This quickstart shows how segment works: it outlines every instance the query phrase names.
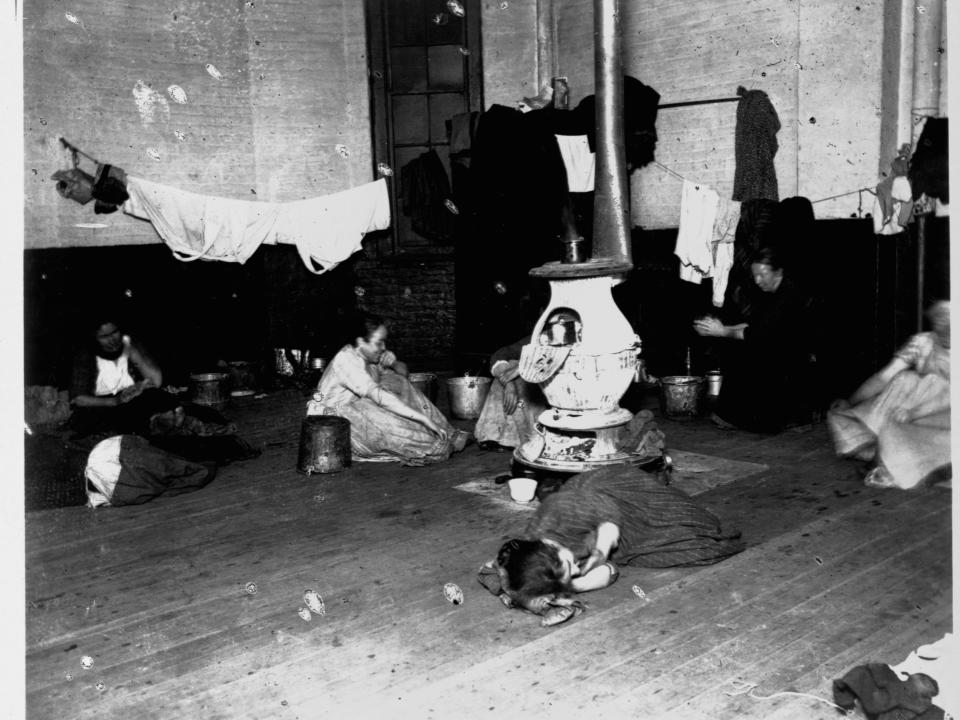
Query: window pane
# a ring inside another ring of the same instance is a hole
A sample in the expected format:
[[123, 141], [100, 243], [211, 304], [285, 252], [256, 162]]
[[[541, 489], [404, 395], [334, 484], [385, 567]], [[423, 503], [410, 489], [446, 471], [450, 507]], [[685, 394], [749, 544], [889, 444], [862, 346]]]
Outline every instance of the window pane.
[[394, 143], [402, 144], [419, 143], [427, 143], [429, 139], [427, 96], [420, 95], [402, 96], [393, 96], [393, 111]]
[[429, 106], [430, 110], [430, 139], [432, 143], [448, 143], [448, 136], [445, 123], [455, 115], [466, 111], [466, 105], [462, 94], [452, 94], [439, 94], [429, 96], [430, 100]]
[[426, 71], [426, 61], [425, 48], [421, 46], [405, 48], [393, 48], [390, 53], [391, 71], [391, 91], [396, 92], [406, 92], [423, 91], [427, 90]]
[[423, 44], [427, 19], [425, 15], [427, 11], [424, 5], [424, 0], [391, 0], [382, 4], [388, 15], [388, 24], [389, 42], [390, 46], [419, 44]]
[[428, 50], [429, 64], [429, 78], [431, 90], [461, 90], [463, 86], [463, 76], [464, 58], [459, 50], [459, 46], [452, 45], [430, 46]]

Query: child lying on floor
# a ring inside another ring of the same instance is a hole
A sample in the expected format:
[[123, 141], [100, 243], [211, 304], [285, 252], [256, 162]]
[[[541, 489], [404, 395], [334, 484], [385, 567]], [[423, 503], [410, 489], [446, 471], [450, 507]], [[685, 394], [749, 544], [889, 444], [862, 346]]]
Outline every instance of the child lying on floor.
[[520, 539], [510, 540], [501, 547], [496, 560], [486, 564], [480, 572], [480, 582], [510, 607], [517, 607], [543, 616], [542, 626], [557, 624], [579, 613], [586, 606], [571, 595], [609, 586], [618, 578], [618, 570], [611, 558], [620, 564], [649, 567], [673, 567], [711, 564], [744, 550], [739, 531], [722, 529], [719, 519], [678, 489], [665, 485], [656, 475], [639, 470], [630, 465], [608, 466], [572, 477], [560, 490], [546, 496]]

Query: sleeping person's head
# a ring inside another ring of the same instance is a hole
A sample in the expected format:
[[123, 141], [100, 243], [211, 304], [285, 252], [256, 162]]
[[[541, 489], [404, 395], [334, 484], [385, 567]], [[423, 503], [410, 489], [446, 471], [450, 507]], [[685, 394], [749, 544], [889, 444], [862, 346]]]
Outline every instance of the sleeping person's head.
[[515, 605], [537, 613], [543, 612], [553, 598], [570, 592], [572, 578], [580, 573], [572, 551], [548, 540], [510, 540], [501, 547], [497, 557], [497, 565], [503, 587]]

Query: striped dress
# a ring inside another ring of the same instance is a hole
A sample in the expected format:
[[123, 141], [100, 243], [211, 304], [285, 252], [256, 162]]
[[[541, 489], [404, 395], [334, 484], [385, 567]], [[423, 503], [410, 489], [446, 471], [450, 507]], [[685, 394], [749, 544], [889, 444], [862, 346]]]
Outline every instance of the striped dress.
[[620, 541], [610, 558], [617, 564], [650, 567], [669, 567], [713, 564], [746, 548], [738, 530], [722, 527], [719, 519], [678, 489], [662, 485], [657, 477], [628, 465], [616, 465], [583, 473], [568, 480], [560, 490], [545, 497], [524, 533], [529, 539], [551, 539], [570, 549], [578, 559], [588, 556], [596, 540], [596, 529], [601, 522], [612, 522], [620, 528]]

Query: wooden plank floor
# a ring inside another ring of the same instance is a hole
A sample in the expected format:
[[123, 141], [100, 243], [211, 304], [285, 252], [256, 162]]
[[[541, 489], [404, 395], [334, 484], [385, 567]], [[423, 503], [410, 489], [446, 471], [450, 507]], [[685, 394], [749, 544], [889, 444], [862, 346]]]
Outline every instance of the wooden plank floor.
[[[697, 496], [708, 507], [743, 530], [749, 549], [718, 565], [694, 569], [625, 568], [615, 586], [589, 596], [590, 610], [570, 623], [546, 631], [533, 616], [507, 610], [476, 583], [475, 572], [529, 516], [454, 487], [471, 480], [490, 479], [506, 470], [509, 456], [472, 447], [446, 464], [425, 469], [361, 463], [338, 475], [304, 477], [295, 471], [303, 397], [293, 390], [229, 409], [244, 436], [265, 447], [261, 458], [222, 469], [216, 481], [202, 491], [130, 508], [69, 508], [31, 513], [26, 519], [27, 705], [29, 718], [438, 718], [450, 716], [744, 718], [835, 718], [836, 710], [814, 700], [789, 696], [764, 701], [730, 694], [732, 679], [753, 683], [761, 697], [789, 689], [829, 697], [831, 680], [864, 661], [895, 662], [951, 629], [951, 493], [941, 487], [915, 493], [865, 488], [852, 465], [833, 458], [824, 426], [774, 437], [719, 431], [706, 422], [661, 422], [671, 448], [768, 465], [769, 469]], [[307, 587], [322, 593], [327, 614], [305, 623], [297, 614]], [[466, 602], [454, 607], [441, 594], [446, 581], [462, 586]], [[80, 668], [84, 655], [94, 658], [93, 669]]]

